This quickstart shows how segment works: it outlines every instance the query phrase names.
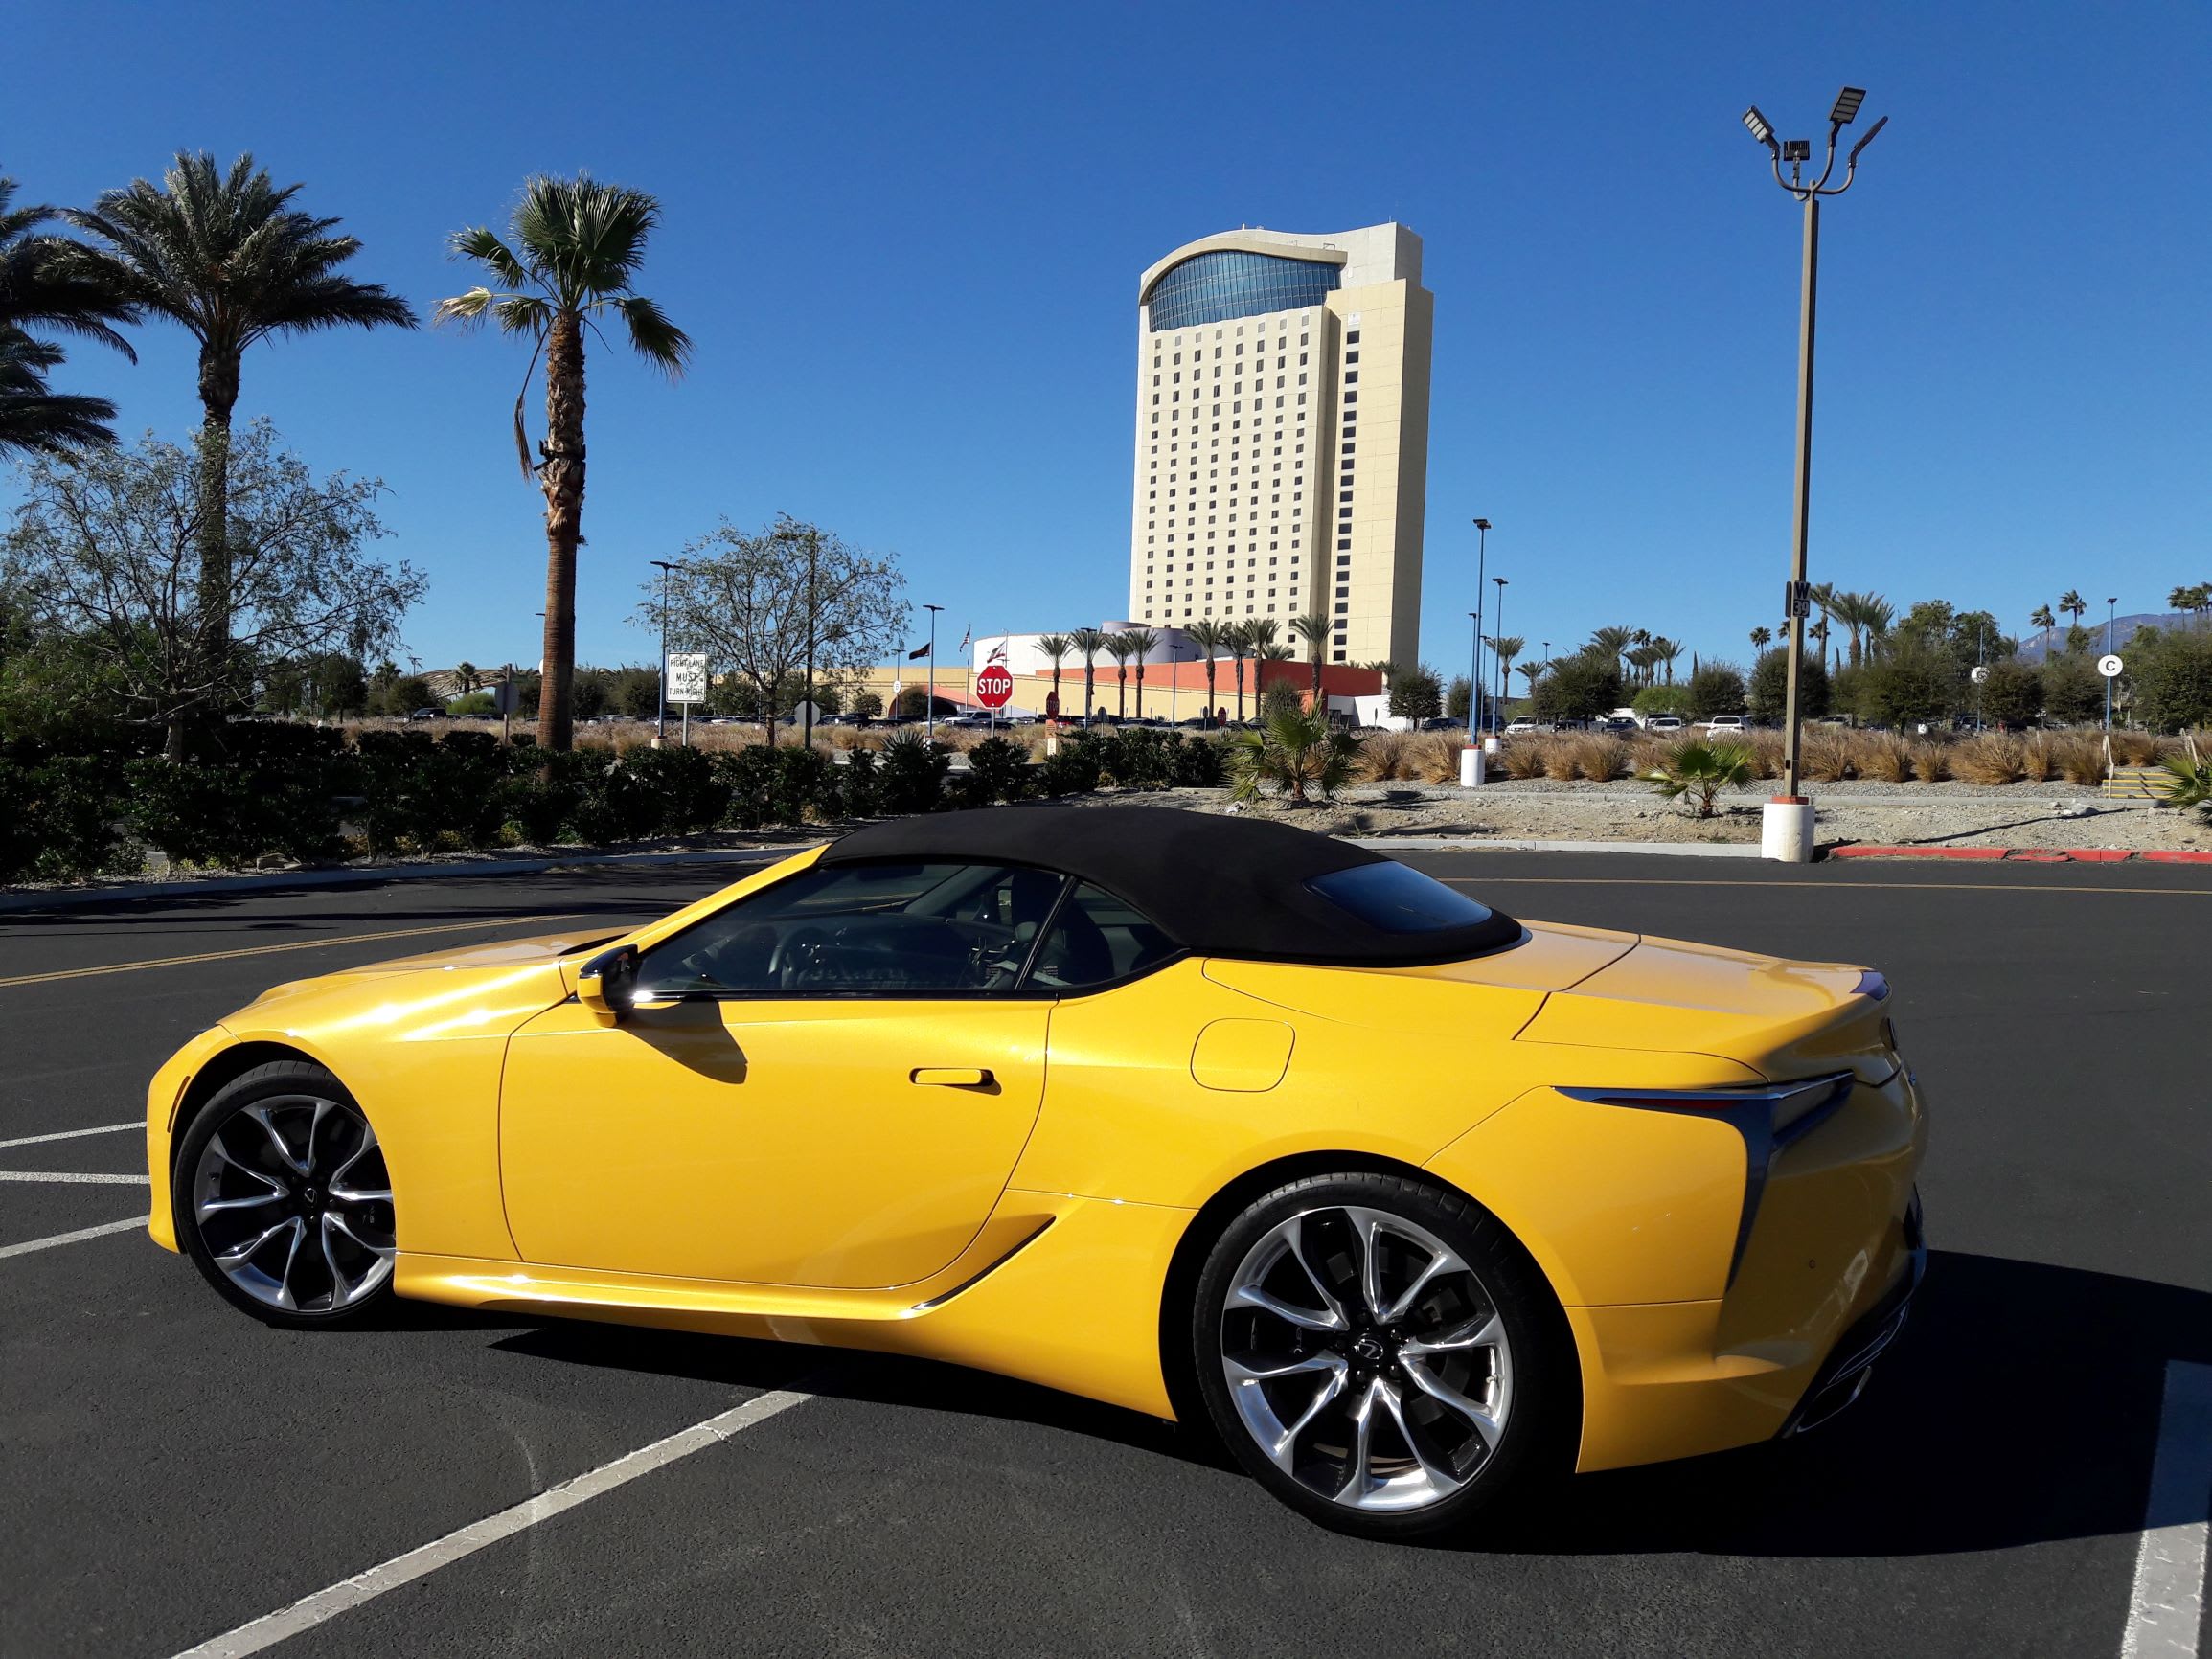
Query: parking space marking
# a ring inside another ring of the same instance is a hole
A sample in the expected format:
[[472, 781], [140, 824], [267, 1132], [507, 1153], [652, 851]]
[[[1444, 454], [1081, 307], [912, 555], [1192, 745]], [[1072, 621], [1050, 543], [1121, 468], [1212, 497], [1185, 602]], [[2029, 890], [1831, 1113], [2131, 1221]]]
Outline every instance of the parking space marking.
[[148, 1225], [148, 1217], [141, 1216], [0, 1247], [0, 1259], [15, 1257], [112, 1235], [133, 1229], [144, 1230]]
[[593, 913], [554, 913], [538, 916], [499, 919], [486, 919], [349, 935], [327, 936], [226, 950], [96, 966], [0, 978], [0, 989], [59, 982], [80, 978], [237, 959], [278, 953], [476, 929], [495, 929], [574, 919]]
[[0, 1141], [0, 1148], [5, 1148], [47, 1143], [94, 1135], [142, 1129], [146, 1126], [143, 1119], [125, 1123], [19, 1137]]
[[140, 1174], [0, 1170], [0, 1182], [120, 1185], [149, 1185], [149, 1176]]
[[2159, 1431], [2122, 1651], [2123, 1659], [2196, 1659], [2204, 1611], [2208, 1525], [2212, 1525], [2212, 1365], [2175, 1360], [2167, 1366]]
[[780, 1389], [765, 1394], [554, 1487], [509, 1509], [484, 1518], [182, 1652], [176, 1659], [242, 1659], [316, 1626], [347, 1611], [692, 1454], [719, 1443], [811, 1398], [808, 1393]]

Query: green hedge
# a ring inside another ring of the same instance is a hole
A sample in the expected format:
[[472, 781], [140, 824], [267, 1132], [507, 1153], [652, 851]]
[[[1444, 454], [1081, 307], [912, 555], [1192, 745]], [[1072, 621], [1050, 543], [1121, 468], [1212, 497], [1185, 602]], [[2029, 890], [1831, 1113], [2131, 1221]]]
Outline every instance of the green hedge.
[[312, 864], [353, 855], [417, 854], [516, 844], [615, 843], [653, 836], [899, 814], [1088, 792], [1106, 784], [1141, 788], [1220, 784], [1225, 771], [1221, 741], [1142, 728], [1070, 737], [1043, 764], [1033, 764], [1021, 744], [996, 738], [974, 746], [962, 776], [949, 778], [950, 754], [908, 733], [894, 734], [881, 752], [855, 750], [837, 764], [826, 751], [757, 745], [732, 751], [636, 748], [620, 757], [597, 748], [549, 756], [525, 739], [505, 747], [482, 732], [361, 731], [350, 746], [335, 729], [260, 721], [211, 733], [175, 763], [139, 744], [99, 758], [52, 753], [27, 741], [0, 742], [0, 883], [138, 872], [148, 848], [196, 865], [245, 867], [273, 858]]

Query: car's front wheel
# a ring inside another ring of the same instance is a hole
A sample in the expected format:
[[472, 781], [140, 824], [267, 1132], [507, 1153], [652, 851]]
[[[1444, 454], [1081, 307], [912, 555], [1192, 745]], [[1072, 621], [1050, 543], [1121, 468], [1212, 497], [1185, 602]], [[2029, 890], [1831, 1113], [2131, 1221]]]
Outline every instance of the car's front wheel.
[[1198, 1282], [1191, 1338], [1198, 1384], [1214, 1424], [1242, 1465], [1285, 1502], [1337, 1531], [1384, 1539], [1456, 1528], [1508, 1488], [1555, 1463], [1575, 1417], [1571, 1346], [1539, 1272], [1495, 1220], [1465, 1198], [1407, 1178], [1348, 1172], [1295, 1181], [1259, 1198], [1230, 1223], [1213, 1248]]
[[332, 1073], [309, 1062], [288, 1061], [257, 1066], [225, 1085], [194, 1116], [178, 1147], [172, 1183], [175, 1227], [187, 1252], [218, 1291], [239, 1307], [271, 1324], [295, 1328], [327, 1326], [358, 1317], [388, 1295], [396, 1251], [393, 1195], [382, 1151], [366, 1115]]

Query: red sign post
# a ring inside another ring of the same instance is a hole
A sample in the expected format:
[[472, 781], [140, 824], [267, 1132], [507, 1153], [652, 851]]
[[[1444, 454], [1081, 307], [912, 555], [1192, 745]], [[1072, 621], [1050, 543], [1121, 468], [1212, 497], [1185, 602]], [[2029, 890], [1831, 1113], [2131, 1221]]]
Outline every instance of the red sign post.
[[1013, 677], [1005, 666], [996, 663], [988, 665], [977, 673], [974, 684], [975, 698], [985, 708], [994, 710], [1003, 708], [1010, 702], [1014, 689]]

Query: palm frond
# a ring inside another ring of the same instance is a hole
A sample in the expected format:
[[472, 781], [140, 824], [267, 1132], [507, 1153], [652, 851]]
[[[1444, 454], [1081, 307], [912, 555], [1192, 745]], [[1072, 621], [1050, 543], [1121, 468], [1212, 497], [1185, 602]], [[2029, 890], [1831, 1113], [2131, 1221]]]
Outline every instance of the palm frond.
[[624, 295], [609, 302], [627, 323], [630, 343], [638, 354], [672, 379], [680, 378], [694, 350], [689, 335], [670, 320], [654, 301], [641, 295]]
[[485, 266], [507, 289], [519, 290], [533, 285], [531, 274], [514, 253], [498, 235], [488, 227], [478, 226], [454, 233], [447, 245], [453, 258], [471, 261]]

